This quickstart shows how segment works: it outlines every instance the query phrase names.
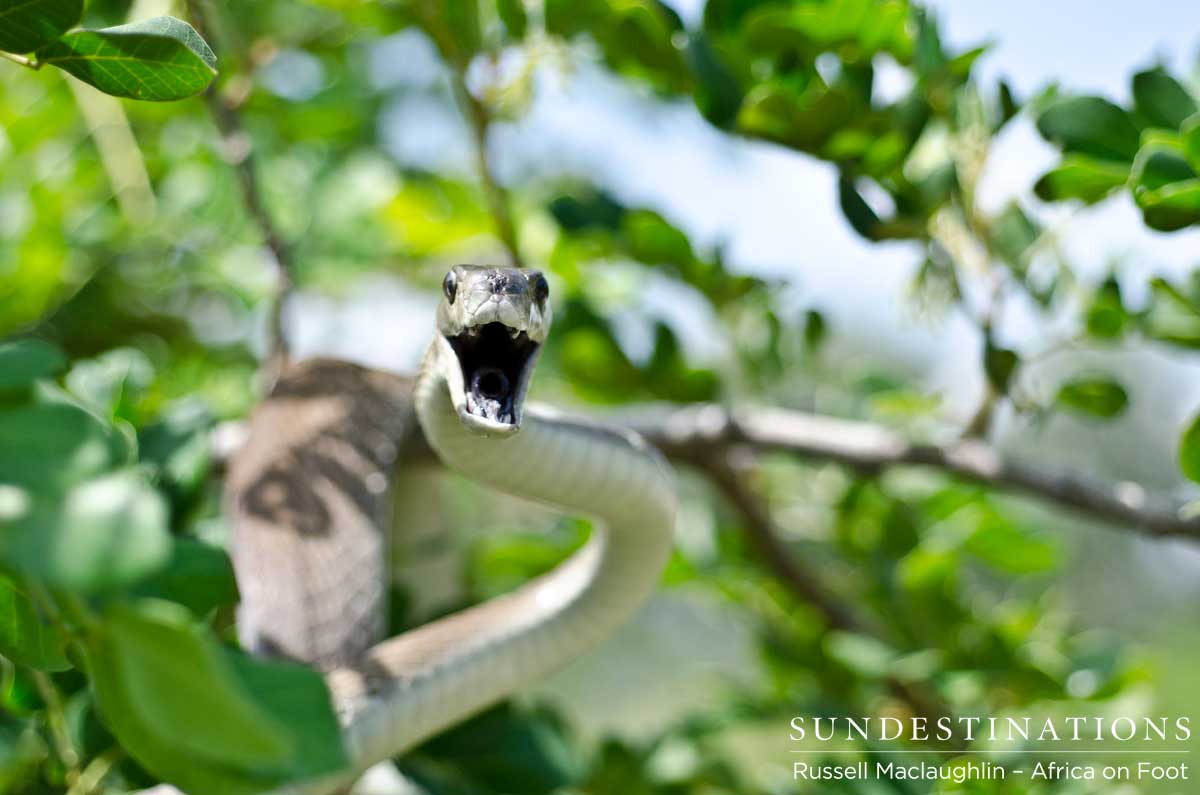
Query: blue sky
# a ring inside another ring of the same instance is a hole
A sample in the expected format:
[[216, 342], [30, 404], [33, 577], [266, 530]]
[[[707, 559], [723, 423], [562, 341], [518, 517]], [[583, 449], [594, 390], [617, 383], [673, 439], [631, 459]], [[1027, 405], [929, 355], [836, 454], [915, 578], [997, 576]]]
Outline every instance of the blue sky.
[[1128, 76], [1137, 68], [1161, 58], [1180, 71], [1193, 69], [1200, 46], [1200, 11], [1195, 3], [1184, 0], [1149, 0], [1142, 2], [1103, 0], [1008, 0], [1004, 2], [983, 2], [979, 0], [935, 0], [928, 4], [937, 9], [946, 35], [956, 43], [993, 40], [997, 46], [983, 64], [983, 75], [1006, 74], [1025, 92], [1036, 90], [1048, 77], [1057, 77], [1064, 85], [1080, 91], [1099, 92], [1118, 98], [1128, 97]]

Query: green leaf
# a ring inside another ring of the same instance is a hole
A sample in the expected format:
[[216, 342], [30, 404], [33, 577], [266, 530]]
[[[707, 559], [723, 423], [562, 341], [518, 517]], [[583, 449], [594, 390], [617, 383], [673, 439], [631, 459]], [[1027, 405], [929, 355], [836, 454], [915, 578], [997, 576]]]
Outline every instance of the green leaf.
[[480, 13], [478, 0], [445, 0], [434, 7], [440, 7], [444, 22], [454, 38], [456, 50], [452, 59], [463, 63], [469, 62], [472, 56], [482, 48], [482, 35], [480, 25]]
[[838, 187], [839, 203], [844, 216], [856, 232], [867, 240], [874, 240], [881, 223], [880, 218], [860, 194], [852, 180], [843, 175], [839, 180]]
[[1163, 134], [1156, 131], [1146, 136], [1131, 169], [1131, 180], [1133, 184], [1135, 196], [1141, 191], [1156, 189], [1174, 183], [1194, 178], [1198, 175], [1190, 166], [1183, 153], [1180, 139], [1175, 134]]
[[497, 0], [497, 11], [504, 26], [508, 39], [519, 40], [524, 38], [527, 28], [527, 16], [523, 0]]
[[1117, 162], [1100, 160], [1082, 155], [1066, 155], [1059, 166], [1041, 177], [1034, 186], [1035, 194], [1044, 201], [1059, 201], [1071, 199], [1078, 199], [1090, 204], [1100, 201], [1110, 194], [1113, 190], [1124, 185], [1129, 177], [1130, 166]]
[[631, 256], [638, 261], [652, 265], [667, 264], [686, 269], [695, 259], [687, 236], [656, 213], [646, 210], [635, 210], [625, 214], [622, 223], [622, 233], [625, 239]]
[[1010, 381], [1019, 363], [1019, 356], [1012, 350], [996, 347], [989, 340], [985, 348], [984, 357], [984, 368], [989, 382], [996, 391], [1002, 394], [1007, 393]]
[[1146, 333], [1154, 339], [1186, 347], [1200, 349], [1200, 301], [1184, 293], [1181, 289], [1161, 278], [1156, 278], [1151, 281], [1152, 302], [1144, 320]]
[[1131, 320], [1131, 316], [1124, 306], [1119, 285], [1115, 279], [1110, 277], [1101, 286], [1092, 298], [1086, 314], [1086, 322], [1088, 333], [1093, 337], [1110, 340], [1120, 338]]
[[1129, 114], [1123, 109], [1108, 101], [1098, 97], [1076, 97], [1057, 100], [1043, 110], [1037, 121], [1037, 127], [1044, 137], [1062, 147], [1065, 151], [1090, 155], [1102, 160], [1133, 161], [1140, 144], [1140, 133]]
[[[979, 529], [966, 543], [966, 549], [997, 570], [1011, 574], [1026, 575], [1050, 571], [1057, 568], [1062, 557], [1061, 544], [1055, 537], [1028, 529], [999, 516], [990, 516], [981, 523]], [[1022, 634], [1033, 629], [1029, 626]]]
[[175, 501], [184, 501], [200, 495], [205, 485], [211, 459], [211, 432], [214, 422], [211, 412], [202, 401], [184, 400], [170, 406], [158, 422], [138, 428], [138, 447], [142, 462], [155, 465], [157, 480]]
[[64, 355], [54, 346], [36, 339], [24, 339], [0, 344], [0, 392], [26, 387], [38, 379], [50, 376], [61, 370], [67, 364]]
[[157, 778], [173, 783], [185, 791], [199, 793], [221, 793], [225, 795], [260, 795], [281, 783], [281, 778], [258, 774], [192, 757], [143, 721], [136, 709], [144, 695], [141, 689], [128, 683], [110, 642], [94, 641], [87, 652], [87, 670], [103, 722], [119, 740], [122, 748], [142, 767], [149, 771]]
[[[873, 139], [863, 159], [864, 170], [871, 175], [890, 175], [896, 168], [900, 166], [910, 150], [910, 141], [898, 131], [892, 130]], [[956, 173], [951, 165], [950, 170], [952, 175], [956, 177]], [[941, 169], [935, 169], [931, 174], [937, 174]]]
[[685, 54], [687, 63], [695, 79], [693, 95], [697, 107], [706, 120], [715, 126], [726, 129], [733, 125], [744, 98], [742, 89], [736, 77], [726, 63], [721, 50], [701, 31], [689, 36]]
[[1021, 110], [1020, 105], [1014, 94], [1010, 84], [1003, 79], [999, 81], [997, 89], [997, 117], [993, 132], [997, 132]]
[[339, 726], [333, 711], [330, 695], [322, 675], [310, 667], [294, 663], [257, 660], [241, 653], [227, 653], [237, 678], [256, 703], [278, 721], [289, 728], [293, 751], [286, 769], [289, 779], [305, 780], [336, 772], [349, 766], [350, 761], [346, 755]]
[[121, 460], [124, 444], [112, 428], [79, 407], [65, 403], [44, 403], [0, 409], [0, 482], [24, 486], [36, 494], [54, 493], [110, 468]]
[[1180, 132], [1181, 146], [1185, 157], [1194, 171], [1200, 174], [1200, 113], [1197, 113], [1184, 122]]
[[114, 603], [88, 643], [88, 667], [102, 716], [127, 751], [149, 771], [189, 792], [255, 795], [295, 781], [334, 772], [347, 764], [325, 684], [317, 672], [294, 664], [257, 661], [223, 649], [203, 626], [193, 623], [184, 608], [154, 599], [132, 603]]
[[1138, 195], [1137, 200], [1143, 211], [1144, 220], [1149, 227], [1161, 231], [1174, 231], [1200, 223], [1200, 179], [1192, 179], [1161, 187]]
[[547, 32], [565, 38], [571, 38], [585, 32], [601, 30], [611, 22], [612, 10], [607, 0], [545, 0], [543, 13]]
[[924, 544], [916, 547], [899, 561], [896, 568], [897, 580], [904, 588], [915, 591], [935, 587], [953, 577], [959, 567], [959, 560], [955, 550]]
[[703, 7], [703, 27], [709, 31], [732, 32], [737, 30], [748, 15], [757, 8], [769, 4], [769, 0], [708, 0]]
[[838, 631], [830, 633], [825, 642], [825, 648], [830, 657], [860, 675], [872, 678], [881, 678], [888, 675], [897, 655], [893, 649], [880, 641], [866, 635]]
[[437, 737], [420, 748], [417, 753], [425, 757], [432, 757], [465, 774], [491, 792], [519, 792], [523, 795], [549, 795], [560, 792], [578, 779], [583, 767], [561, 723], [550, 711], [519, 709], [506, 702]]
[[197, 617], [204, 617], [214, 609], [235, 604], [239, 598], [233, 566], [225, 550], [190, 538], [178, 538], [174, 542], [170, 559], [163, 569], [141, 583], [134, 591], [135, 595], [165, 599], [184, 605]]
[[738, 115], [736, 128], [745, 135], [771, 140], [804, 152], [818, 153], [838, 130], [843, 129], [855, 115], [851, 102], [845, 92], [835, 87], [827, 87], [817, 78], [801, 91], [781, 82], [768, 82], [757, 85], [748, 95]]
[[1182, 435], [1180, 446], [1180, 466], [1184, 475], [1195, 482], [1200, 482], [1200, 413], [1191, 422]]
[[1181, 84], [1160, 67], [1134, 74], [1132, 85], [1134, 107], [1152, 125], [1174, 129], [1180, 127], [1186, 118], [1198, 111], [1196, 101]]
[[65, 651], [66, 639], [61, 629], [47, 621], [21, 589], [9, 578], [0, 576], [0, 654], [18, 664], [48, 671], [60, 671], [72, 668]]
[[822, 51], [843, 46], [846, 60], [869, 59], [877, 52], [889, 52], [905, 60], [912, 50], [913, 44], [909, 30], [909, 10], [905, 3], [894, 0], [834, 0], [820, 3], [768, 4], [747, 14], [743, 24], [744, 45], [751, 51], [762, 54], [800, 51], [812, 56]]
[[94, 358], [75, 362], [65, 379], [66, 387], [90, 408], [104, 417], [115, 417], [128, 407], [153, 380], [154, 370], [147, 356], [139, 350], [131, 348], [117, 348], [106, 352]]
[[[96, 683], [103, 713], [110, 719], [123, 712], [170, 744], [181, 754], [228, 766], [269, 771], [285, 765], [293, 752], [286, 727], [255, 704], [223, 651], [182, 607], [161, 601], [145, 600], [135, 603], [113, 602], [91, 643], [98, 656], [105, 656], [112, 662], [117, 683], [98, 677]], [[138, 695], [131, 703], [106, 698], [111, 689]]]
[[689, 86], [689, 74], [681, 50], [675, 46], [675, 19], [663, 5], [649, 0], [625, 0], [610, 6], [611, 16], [603, 29], [594, 32], [602, 47], [606, 61], [616, 71], [636, 77], [664, 90], [683, 91]]
[[603, 191], [588, 190], [573, 194], [565, 194], [554, 198], [548, 205], [548, 210], [560, 227], [567, 232], [581, 232], [587, 230], [605, 230], [614, 232], [618, 230], [625, 212], [624, 207]]
[[820, 350], [828, 335], [828, 324], [823, 314], [815, 309], [810, 309], [805, 312], [803, 324], [803, 333], [804, 349], [807, 354], [814, 355]]
[[1185, 157], [1183, 142], [1179, 136], [1155, 134], [1148, 136], [1139, 153], [1133, 167], [1134, 199], [1141, 209], [1147, 226], [1162, 231], [1174, 231], [1200, 222], [1200, 179]]
[[190, 25], [172, 17], [159, 17], [135, 23], [93, 31], [87, 30], [72, 33], [38, 51], [37, 61], [60, 68], [103, 92], [114, 96], [153, 101], [172, 101], [195, 95], [206, 89], [216, 75], [216, 59], [211, 49]]
[[1028, 216], [1017, 202], [1012, 202], [992, 221], [989, 231], [992, 243], [999, 257], [1019, 272], [1023, 272], [1027, 264], [1025, 254], [1038, 239], [1041, 233], [1041, 227]]
[[0, 50], [20, 54], [32, 52], [57, 39], [81, 21], [84, 5], [84, 0], [0, 0]]
[[148, 484], [139, 472], [128, 470], [102, 476], [75, 486], [61, 499], [48, 498], [38, 501], [26, 515], [6, 524], [0, 538], [0, 558], [21, 571], [55, 586], [91, 591], [102, 591], [134, 583], [163, 567], [170, 557], [172, 540], [168, 530], [166, 505], [161, 495]]
[[1115, 417], [1124, 411], [1128, 404], [1128, 397], [1126, 391], [1119, 383], [1104, 377], [1081, 377], [1070, 381], [1061, 386], [1057, 396], [1057, 402], [1069, 409], [1107, 419]]

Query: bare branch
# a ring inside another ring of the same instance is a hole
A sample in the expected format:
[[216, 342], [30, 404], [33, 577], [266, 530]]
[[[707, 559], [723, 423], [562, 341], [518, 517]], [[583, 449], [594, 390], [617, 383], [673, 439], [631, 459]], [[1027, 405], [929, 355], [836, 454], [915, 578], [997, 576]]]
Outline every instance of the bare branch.
[[1154, 500], [1140, 484], [1129, 482], [1109, 483], [1081, 475], [1008, 459], [992, 446], [978, 439], [961, 439], [942, 445], [913, 443], [895, 431], [873, 424], [770, 408], [744, 408], [730, 411], [712, 404], [678, 409], [653, 409], [620, 415], [620, 419], [670, 456], [695, 461], [717, 448], [741, 444], [760, 450], [791, 452], [807, 459], [837, 462], [859, 471], [872, 472], [904, 465], [930, 467], [964, 479], [1006, 491], [1023, 494], [1152, 537], [1200, 540], [1200, 517], [1187, 517], [1182, 506]]
[[495, 178], [488, 155], [488, 136], [491, 125], [491, 116], [485, 104], [471, 93], [461, 72], [455, 72], [455, 92], [471, 131], [477, 170], [497, 234], [505, 248], [514, 267], [524, 267], [515, 226], [510, 207], [510, 202], [507, 192]]
[[827, 591], [815, 573], [808, 570], [802, 562], [792, 556], [781, 542], [762, 501], [747, 488], [740, 474], [721, 451], [710, 451], [710, 454], [691, 462], [704, 472], [732, 506], [741, 514], [746, 534], [762, 562], [802, 600], [813, 606], [822, 616], [831, 629], [859, 632], [865, 630], [861, 621], [848, 610], [836, 596]]
[[[707, 460], [720, 460], [728, 449], [741, 445], [760, 451], [788, 452], [810, 460], [836, 462], [860, 472], [871, 473], [900, 466], [929, 467], [976, 483], [1027, 496], [1151, 537], [1200, 540], [1200, 517], [1186, 515], [1183, 505], [1150, 496], [1142, 485], [1129, 481], [1113, 483], [1072, 472], [1007, 459], [991, 445], [975, 439], [959, 439], [943, 445], [913, 443], [894, 431], [874, 424], [771, 408], [729, 410], [715, 405], [705, 404], [678, 408], [656, 406], [623, 411], [611, 417], [612, 421], [638, 432], [670, 458], [708, 470]], [[237, 423], [224, 424], [218, 437], [223, 441], [215, 452], [218, 466], [237, 448]], [[423, 439], [413, 441], [424, 450]]]
[[[730, 410], [709, 403], [682, 408], [665, 406], [634, 407], [605, 417], [606, 421], [637, 431], [671, 459], [707, 470], [708, 460], [722, 460], [727, 451], [740, 445], [759, 451], [788, 452], [809, 460], [835, 462], [860, 472], [871, 473], [900, 466], [926, 467], [1004, 491], [1020, 494], [1103, 521], [1116, 527], [1156, 538], [1177, 538], [1200, 542], [1200, 516], [1187, 516], [1183, 505], [1154, 499], [1142, 485], [1128, 481], [1112, 483], [1071, 472], [1010, 460], [989, 444], [975, 439], [961, 439], [942, 445], [912, 443], [895, 431], [873, 424], [774, 408], [746, 408]], [[218, 470], [237, 449], [240, 423], [226, 423], [219, 427], [213, 456]], [[404, 460], [417, 460], [432, 455], [418, 433]]]
[[[294, 253], [279, 231], [266, 205], [260, 183], [252, 137], [245, 127], [236, 104], [225, 100], [214, 81], [204, 96], [210, 114], [222, 138], [223, 157], [235, 170], [246, 209], [262, 235], [264, 244], [272, 256], [275, 273], [275, 293], [268, 318], [267, 333], [267, 354], [263, 364], [267, 375], [271, 383], [287, 361], [289, 353], [283, 322], [284, 309], [294, 287]], [[204, 0], [189, 0], [188, 7], [193, 21], [202, 33], [213, 34], [221, 28], [213, 26], [208, 5]]]
[[[704, 472], [742, 518], [742, 528], [765, 567], [791, 591], [796, 598], [817, 610], [825, 620], [828, 629], [850, 632], [879, 637], [880, 632], [857, 615], [834, 593], [826, 588], [817, 572], [811, 570], [791, 553], [782, 542], [763, 501], [746, 486], [736, 461], [753, 459], [752, 450], [734, 448], [726, 450], [707, 450], [705, 455], [687, 461]], [[905, 703], [918, 714], [934, 722], [941, 717], [950, 715], [949, 708], [935, 695], [909, 682], [890, 676], [883, 680], [892, 695]]]
[[467, 73], [476, 54], [464, 48], [446, 22], [443, 9], [430, 0], [425, 0], [414, 5], [425, 32], [433, 41], [449, 70], [455, 99], [471, 133], [476, 169], [496, 232], [508, 255], [513, 267], [524, 267], [507, 191], [495, 178], [488, 155], [488, 137], [492, 122], [492, 115], [486, 103], [475, 96], [468, 85]]

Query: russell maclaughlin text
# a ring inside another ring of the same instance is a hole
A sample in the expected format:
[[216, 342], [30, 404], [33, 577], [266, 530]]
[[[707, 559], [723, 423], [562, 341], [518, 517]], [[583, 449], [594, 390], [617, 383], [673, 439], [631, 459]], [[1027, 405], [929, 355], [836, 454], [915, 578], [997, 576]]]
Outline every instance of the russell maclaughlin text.
[[1185, 781], [1191, 778], [1188, 764], [1161, 765], [1142, 761], [1129, 764], [1104, 765], [1051, 762], [1039, 762], [1014, 770], [988, 761], [941, 765], [928, 763], [906, 764], [895, 762], [875, 762], [859, 761], [848, 764], [813, 764], [797, 761], [793, 765], [793, 780], [825, 781], [874, 779], [879, 780], [945, 780], [960, 783], [976, 780], [1006, 780], [1008, 775], [1026, 775], [1032, 780], [1100, 780], [1119, 781], [1126, 780]]
[[793, 779], [798, 780], [825, 781], [842, 780], [864, 780], [870, 778], [881, 780], [947, 780], [961, 783], [971, 780], [1004, 780], [1008, 772], [1002, 767], [990, 762], [975, 762], [951, 767], [925, 763], [907, 765], [895, 762], [874, 762], [860, 761], [852, 764], [836, 765], [817, 765], [796, 761], [793, 766]]

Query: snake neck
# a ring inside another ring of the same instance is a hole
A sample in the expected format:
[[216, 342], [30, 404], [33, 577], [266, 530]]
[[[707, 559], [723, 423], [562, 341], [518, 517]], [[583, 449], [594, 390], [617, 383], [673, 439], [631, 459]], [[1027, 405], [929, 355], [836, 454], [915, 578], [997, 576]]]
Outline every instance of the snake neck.
[[352, 755], [365, 766], [392, 756], [538, 680], [588, 650], [616, 629], [651, 593], [670, 554], [676, 497], [671, 471], [655, 451], [634, 435], [554, 416], [551, 412], [530, 407], [519, 433], [507, 439], [490, 439], [467, 432], [453, 407], [435, 347], [425, 357], [414, 391], [415, 410], [430, 446], [447, 466], [474, 480], [508, 494], [540, 502], [570, 514], [591, 516], [600, 523], [587, 545], [554, 570], [514, 592], [414, 630], [376, 647], [359, 667], [331, 674], [331, 687], [342, 714]]

